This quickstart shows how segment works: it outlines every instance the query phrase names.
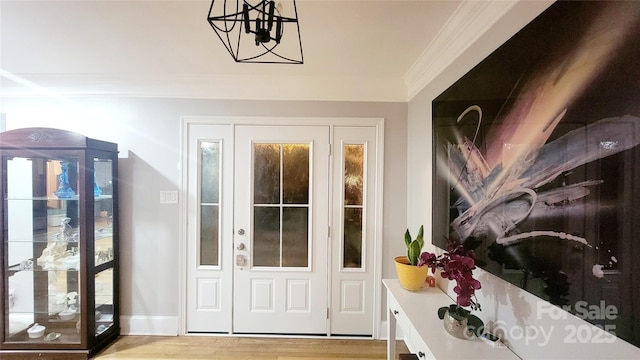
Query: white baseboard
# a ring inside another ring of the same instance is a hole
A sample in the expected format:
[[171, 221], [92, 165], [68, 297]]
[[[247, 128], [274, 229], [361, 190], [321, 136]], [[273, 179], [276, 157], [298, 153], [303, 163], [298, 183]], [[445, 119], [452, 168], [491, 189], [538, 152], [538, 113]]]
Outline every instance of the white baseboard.
[[121, 316], [120, 319], [122, 335], [145, 335], [168, 336], [177, 336], [178, 332], [179, 318], [176, 316]]
[[[122, 335], [145, 335], [168, 336], [177, 336], [178, 332], [179, 318], [176, 316], [121, 316], [120, 319]], [[383, 340], [387, 339], [387, 321], [381, 321], [379, 328], [379, 339]], [[404, 340], [401, 327], [396, 330], [396, 338], [399, 340]]]

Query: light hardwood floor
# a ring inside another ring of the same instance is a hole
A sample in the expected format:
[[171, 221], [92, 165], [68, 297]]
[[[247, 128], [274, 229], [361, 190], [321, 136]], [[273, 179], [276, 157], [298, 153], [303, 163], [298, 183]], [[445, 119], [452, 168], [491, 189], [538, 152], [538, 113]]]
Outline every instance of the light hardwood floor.
[[[266, 360], [318, 360], [341, 359], [362, 359], [379, 360], [386, 359], [386, 341], [365, 339], [359, 340], [292, 338], [268, 338], [189, 336], [171, 337], [149, 336], [124, 336], [95, 356], [95, 360], [126, 359], [132, 360], [143, 359], [197, 359], [220, 360], [234, 359], [243, 360], [255, 359]], [[402, 341], [397, 341], [398, 353], [407, 352], [405, 345]]]

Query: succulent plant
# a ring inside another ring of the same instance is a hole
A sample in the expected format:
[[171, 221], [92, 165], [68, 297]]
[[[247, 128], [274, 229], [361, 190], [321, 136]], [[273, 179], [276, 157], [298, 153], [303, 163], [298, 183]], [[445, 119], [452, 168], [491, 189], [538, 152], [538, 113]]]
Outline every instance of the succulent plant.
[[423, 226], [421, 226], [417, 235], [416, 239], [412, 239], [410, 234], [409, 229], [407, 229], [404, 236], [404, 240], [407, 248], [407, 256], [411, 265], [417, 266], [418, 262], [421, 252], [423, 245], [424, 247], [423, 230]]

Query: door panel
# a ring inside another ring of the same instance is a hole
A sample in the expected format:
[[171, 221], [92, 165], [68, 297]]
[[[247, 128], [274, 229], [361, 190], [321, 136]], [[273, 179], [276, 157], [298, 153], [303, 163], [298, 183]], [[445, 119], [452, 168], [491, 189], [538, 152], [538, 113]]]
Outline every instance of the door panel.
[[333, 237], [331, 279], [332, 298], [331, 303], [331, 333], [337, 335], [372, 335], [373, 330], [374, 276], [374, 254], [376, 234], [375, 220], [376, 194], [379, 190], [377, 180], [377, 147], [375, 127], [335, 127], [333, 143], [333, 176], [332, 197]]
[[236, 126], [235, 161], [235, 253], [233, 331], [240, 333], [272, 333], [325, 334], [327, 330], [327, 307], [328, 188], [329, 126]]
[[187, 209], [189, 222], [187, 228], [187, 291], [186, 332], [231, 332], [231, 306], [232, 254], [230, 241], [223, 241], [223, 230], [231, 228], [232, 202], [231, 193], [226, 189], [232, 189], [232, 170], [231, 125], [190, 125], [188, 137], [188, 188]]

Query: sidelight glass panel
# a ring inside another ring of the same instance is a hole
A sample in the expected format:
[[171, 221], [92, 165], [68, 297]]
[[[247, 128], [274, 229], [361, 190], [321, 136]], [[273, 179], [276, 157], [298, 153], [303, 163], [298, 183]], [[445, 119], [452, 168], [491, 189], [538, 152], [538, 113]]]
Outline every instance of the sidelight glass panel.
[[220, 142], [201, 142], [200, 151], [201, 149], [201, 190], [201, 201], [204, 203], [219, 203], [220, 167]]
[[344, 145], [344, 181], [345, 205], [362, 205], [363, 201], [363, 169], [364, 145], [360, 144], [355, 145]]
[[283, 186], [283, 204], [307, 204], [309, 199], [309, 144], [284, 144], [282, 158], [283, 166], [283, 174], [282, 178]]
[[279, 144], [254, 144], [254, 203], [259, 204], [280, 204], [280, 199], [281, 153]]
[[254, 144], [254, 180], [254, 213], [253, 266], [283, 267], [309, 267], [309, 242], [310, 170], [310, 144]]
[[253, 255], [253, 262], [254, 266], [280, 266], [280, 207], [254, 207], [254, 232]]
[[344, 253], [343, 266], [346, 268], [360, 268], [362, 260], [361, 258], [362, 250], [362, 208], [346, 208], [344, 216]]
[[304, 267], [308, 266], [308, 215], [309, 211], [307, 207], [285, 207], [283, 210], [282, 233], [283, 261], [282, 267]]
[[364, 177], [364, 144], [350, 144], [344, 146], [343, 150], [344, 156], [344, 218], [343, 231], [344, 235], [343, 242], [343, 267], [348, 268], [362, 268], [363, 220]]
[[219, 265], [219, 257], [218, 253], [219, 249], [219, 220], [219, 206], [215, 205], [201, 205], [200, 246], [200, 265], [206, 265], [215, 266]]
[[200, 228], [199, 251], [199, 261], [200, 265], [219, 266], [219, 253], [220, 195], [221, 143], [218, 141], [204, 141], [200, 143], [200, 170]]

